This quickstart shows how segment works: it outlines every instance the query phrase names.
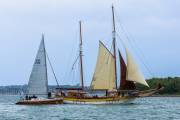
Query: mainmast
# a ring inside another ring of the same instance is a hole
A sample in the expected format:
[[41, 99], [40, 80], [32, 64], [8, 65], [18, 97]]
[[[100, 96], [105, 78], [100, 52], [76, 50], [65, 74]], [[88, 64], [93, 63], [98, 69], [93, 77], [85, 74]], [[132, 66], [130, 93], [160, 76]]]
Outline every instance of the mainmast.
[[115, 62], [115, 77], [116, 83], [115, 81], [116, 87], [117, 90], [117, 71], [116, 58], [116, 34], [115, 36], [116, 32], [115, 19], [114, 11], [114, 7], [112, 4], [112, 10], [113, 24], [113, 29], [112, 33], [113, 45], [113, 51]]
[[83, 53], [82, 46], [83, 45], [82, 38], [82, 32], [81, 21], [79, 22], [80, 32], [80, 42], [79, 49], [80, 63], [80, 76], [82, 91], [84, 88], [84, 82], [83, 69], [83, 56], [82, 51]]

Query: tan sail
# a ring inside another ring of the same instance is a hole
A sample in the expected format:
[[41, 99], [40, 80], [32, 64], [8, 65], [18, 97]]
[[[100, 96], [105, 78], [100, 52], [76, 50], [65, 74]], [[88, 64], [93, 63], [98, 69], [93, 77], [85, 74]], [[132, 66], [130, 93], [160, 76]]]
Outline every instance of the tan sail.
[[114, 61], [115, 63], [114, 57], [110, 51], [106, 48], [102, 42], [99, 42], [99, 52], [97, 61], [96, 66], [95, 72], [93, 76], [93, 79], [91, 83], [91, 88], [94, 89], [102, 90], [106, 89], [107, 90], [111, 90], [115, 89], [115, 65]]
[[120, 90], [132, 90], [136, 89], [136, 87], [133, 81], [127, 81], [126, 79], [127, 67], [123, 58], [120, 52], [120, 50], [118, 51], [119, 53], [120, 67]]
[[133, 58], [133, 57], [130, 53], [126, 47], [126, 51], [127, 63], [127, 72], [126, 76], [128, 81], [133, 81], [144, 85], [149, 87], [149, 86], [145, 80], [144, 76], [143, 75], [137, 65], [134, 59]]

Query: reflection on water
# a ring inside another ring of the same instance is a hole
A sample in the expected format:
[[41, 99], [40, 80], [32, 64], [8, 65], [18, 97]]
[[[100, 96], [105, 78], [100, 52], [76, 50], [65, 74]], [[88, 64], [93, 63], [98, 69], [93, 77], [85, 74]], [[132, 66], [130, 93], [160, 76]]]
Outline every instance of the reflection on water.
[[180, 118], [180, 98], [176, 97], [159, 97], [139, 98], [129, 103], [126, 103], [118, 105], [64, 105], [49, 105], [33, 106], [17, 105], [13, 104], [20, 98], [17, 96], [6, 96], [4, 95], [0, 97], [0, 120], [95, 120], [108, 120], [112, 119], [117, 120], [175, 120], [175, 119], [179, 120]]

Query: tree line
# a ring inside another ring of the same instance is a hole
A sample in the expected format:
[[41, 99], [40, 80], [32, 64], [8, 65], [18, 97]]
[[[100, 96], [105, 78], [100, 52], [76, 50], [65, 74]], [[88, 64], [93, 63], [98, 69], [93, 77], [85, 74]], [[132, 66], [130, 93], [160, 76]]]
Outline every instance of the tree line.
[[140, 90], [144, 90], [153, 89], [157, 88], [158, 84], [161, 84], [164, 88], [165, 89], [158, 94], [162, 94], [166, 95], [164, 94], [171, 95], [180, 95], [180, 77], [168, 77], [166, 78], [152, 78], [147, 80], [148, 85], [149, 83], [150, 88], [149, 88], [145, 86], [143, 86], [139, 84], [137, 84], [137, 89]]

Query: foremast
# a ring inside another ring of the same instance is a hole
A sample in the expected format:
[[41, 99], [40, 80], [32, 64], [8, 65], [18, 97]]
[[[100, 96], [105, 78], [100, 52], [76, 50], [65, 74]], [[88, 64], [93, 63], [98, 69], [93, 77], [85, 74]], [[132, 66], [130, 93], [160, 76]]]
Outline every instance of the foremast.
[[83, 47], [82, 34], [82, 28], [81, 21], [79, 21], [80, 33], [80, 41], [79, 50], [80, 64], [80, 75], [81, 87], [83, 91], [84, 88], [84, 80], [83, 67]]

